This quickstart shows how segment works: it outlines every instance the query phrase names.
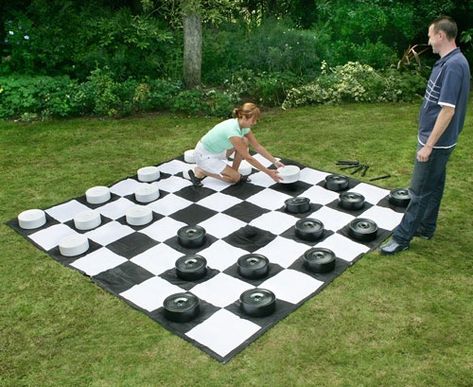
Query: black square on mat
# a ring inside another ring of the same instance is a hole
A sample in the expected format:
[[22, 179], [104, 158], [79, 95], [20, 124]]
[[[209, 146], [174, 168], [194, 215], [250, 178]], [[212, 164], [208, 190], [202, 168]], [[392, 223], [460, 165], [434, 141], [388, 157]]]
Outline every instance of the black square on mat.
[[249, 202], [244, 201], [233, 206], [222, 212], [225, 214], [231, 216], [244, 222], [248, 223], [265, 213], [270, 212], [270, 210], [262, 208], [253, 204]]
[[252, 279], [246, 278], [242, 276], [238, 273], [238, 264], [236, 263], [224, 270], [224, 273], [240, 280], [248, 283], [256, 287], [257, 287], [262, 283], [268, 279], [274, 276], [284, 269], [280, 265], [273, 263], [269, 263], [269, 269], [268, 273], [265, 277], [258, 279]]
[[307, 270], [304, 266], [302, 257], [300, 257], [290, 266], [287, 268], [294, 270], [304, 273], [316, 279], [325, 283], [329, 283], [331, 281], [336, 277], [345, 271], [346, 268], [350, 266], [350, 263], [340, 258], [336, 258], [335, 263], [335, 267], [332, 271], [325, 273], [317, 273]]
[[119, 255], [129, 259], [145, 251], [159, 243], [148, 236], [139, 232], [135, 232], [117, 240], [106, 246], [110, 250]]
[[298, 237], [295, 232], [295, 226], [294, 225], [283, 233], [279, 235], [281, 236], [298, 242], [304, 243], [310, 246], [314, 246], [321, 242], [327, 238], [331, 235], [335, 233], [334, 232], [326, 229], [324, 229], [322, 236], [318, 240], [314, 241], [305, 240]]
[[174, 194], [180, 197], [190, 201], [193, 202], [197, 202], [215, 193], [216, 191], [212, 189], [206, 187], [202, 187], [186, 186], [178, 191], [174, 192]]
[[295, 197], [301, 195], [302, 193], [313, 186], [310, 184], [302, 181], [298, 181], [290, 184], [287, 184], [277, 183], [269, 187], [269, 188], [279, 192], [282, 193]]
[[177, 276], [176, 269], [172, 268], [159, 275], [160, 277], [177, 286], [178, 286], [187, 291], [191, 289], [198, 284], [206, 281], [212, 278], [217, 275], [219, 271], [215, 269], [207, 268], [207, 272], [205, 276], [199, 280], [191, 281], [187, 281], [182, 279]]
[[154, 275], [142, 267], [130, 261], [126, 261], [120, 265], [106, 271], [102, 272], [97, 275], [92, 277], [93, 280], [101, 286], [114, 294], [118, 294], [129, 289], [135, 285], [139, 284], [152, 277], [154, 277]]
[[7, 222], [6, 224], [13, 228], [14, 230], [23, 235], [27, 236], [47, 228], [56, 224], [57, 224], [61, 223], [46, 213], [45, 212], [46, 222], [43, 226], [33, 229], [25, 229], [20, 227], [19, 225], [18, 218], [16, 217]]
[[256, 227], [250, 226], [245, 226], [222, 239], [226, 242], [235, 247], [242, 249], [251, 253], [265, 246], [277, 237], [269, 231], [262, 230]]
[[325, 206], [336, 210], [342, 212], [352, 215], [356, 217], [357, 217], [367, 210], [373, 206], [371, 203], [365, 201], [363, 205], [360, 209], [356, 210], [349, 210], [344, 208], [340, 205], [340, 201], [339, 199], [335, 199], [335, 200], [325, 205]]
[[165, 316], [164, 312], [164, 308], [162, 307], [147, 314], [152, 318], [152, 319], [160, 323], [167, 329], [184, 337], [188, 340], [188, 338], [184, 336], [184, 334], [203, 322], [220, 309], [220, 308], [213, 305], [203, 300], [200, 300], [199, 308], [200, 310], [199, 314], [192, 320], [188, 322], [175, 322], [168, 320]]
[[117, 222], [121, 224], [129, 227], [137, 231], [141, 230], [151, 225], [151, 224], [164, 218], [166, 216], [156, 213], [157, 212], [152, 212], [152, 220], [149, 222], [143, 225], [139, 226], [132, 225], [128, 223], [126, 219], [126, 215], [116, 219]]
[[86, 230], [80, 230], [75, 227], [75, 224], [73, 219], [70, 220], [64, 223], [64, 224], [68, 226], [72, 229], [78, 233], [79, 233], [83, 234], [102, 226], [112, 221], [113, 220], [109, 218], [104, 216], [105, 215], [100, 214], [101, 221], [100, 225], [92, 229]]
[[370, 248], [371, 249], [373, 249], [379, 246], [391, 233], [392, 232], [387, 230], [380, 228], [379, 227], [375, 239], [371, 241], [366, 241], [368, 242], [358, 240], [352, 237], [349, 233], [349, 225], [344, 226], [344, 227], [337, 231], [337, 233], [342, 235], [350, 239], [355, 242], [362, 244]]
[[406, 207], [404, 207], [396, 206], [390, 203], [389, 199], [389, 195], [381, 199], [377, 204], [378, 206], [392, 209], [394, 211], [399, 213], [403, 213], [406, 211]]
[[107, 204], [117, 200], [121, 198], [122, 197], [116, 194], [112, 193], [111, 194], [111, 199], [106, 202], [97, 204], [92, 204], [87, 202], [86, 195], [84, 195], [80, 197], [75, 199], [76, 200], [80, 203], [83, 204], [92, 209], [96, 209], [101, 207]]
[[208, 247], [218, 239], [210, 234], [206, 234], [205, 237], [205, 241], [203, 245], [199, 247], [195, 248], [188, 248], [184, 247], [178, 242], [178, 238], [177, 235], [165, 241], [164, 243], [174, 249], [180, 252], [184, 255], [193, 254], [195, 254], [202, 250], [207, 248]]
[[241, 310], [241, 304], [239, 300], [235, 301], [234, 303], [229, 305], [224, 308], [225, 309], [242, 318], [249, 320], [263, 328], [269, 328], [286, 316], [298, 307], [298, 306], [283, 300], [276, 299], [275, 309], [273, 313], [267, 316], [262, 317], [258, 317], [250, 316], [245, 313]]
[[191, 205], [180, 210], [168, 216], [174, 219], [185, 223], [189, 225], [195, 225], [202, 222], [218, 213], [218, 212], [197, 204], [191, 204]]
[[245, 200], [250, 197], [267, 188], [262, 187], [249, 183], [242, 183], [240, 184], [235, 184], [228, 187], [221, 191], [221, 193], [236, 197], [237, 199]]
[[[340, 191], [337, 191], [340, 193], [351, 189], [358, 185], [361, 182], [357, 180], [345, 175], [342, 175], [348, 177], [348, 187]], [[323, 180], [315, 185], [320, 186], [326, 189], [329, 189], [327, 188], [326, 187], [326, 182], [327, 181]], [[329, 190], [329, 191], [336, 192], [336, 191]]]
[[90, 239], [88, 239], [89, 245], [89, 247], [87, 251], [77, 256], [69, 257], [64, 256], [60, 253], [59, 246], [56, 246], [47, 252], [52, 257], [57, 261], [64, 265], [69, 265], [74, 262], [74, 261], [87, 255], [101, 248], [103, 246]]

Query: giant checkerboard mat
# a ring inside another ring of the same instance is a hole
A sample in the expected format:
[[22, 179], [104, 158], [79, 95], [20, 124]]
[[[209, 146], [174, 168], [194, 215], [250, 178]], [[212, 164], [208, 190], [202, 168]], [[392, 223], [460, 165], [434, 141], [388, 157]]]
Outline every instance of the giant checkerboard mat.
[[[350, 178], [348, 190], [362, 194], [366, 200], [362, 210], [348, 211], [339, 207], [339, 193], [326, 189], [324, 183], [328, 173], [287, 160], [281, 160], [286, 164], [295, 164], [301, 168], [300, 180], [292, 184], [276, 184], [264, 173], [254, 170], [250, 177], [252, 182], [232, 185], [210, 178], [203, 179], [203, 187], [195, 188], [182, 174], [190, 168], [181, 157], [158, 165], [161, 176], [158, 182], [161, 197], [145, 205], [153, 210], [153, 222], [137, 227], [127, 224], [125, 214], [127, 209], [139, 203], [135, 200], [134, 193], [141, 183], [135, 174], [109, 186], [112, 194], [108, 202], [98, 205], [88, 204], [85, 195], [45, 209], [47, 221], [45, 225], [37, 229], [27, 230], [20, 228], [16, 218], [8, 222], [10, 226], [57, 261], [88, 276], [97, 284], [179, 336], [195, 345], [221, 362], [226, 362], [274, 325], [320, 291], [364, 254], [377, 247], [400, 221], [403, 210], [389, 205], [388, 190]], [[190, 322], [180, 323], [168, 321], [163, 314], [163, 300], [170, 295], [190, 291], [200, 299], [200, 314]], [[277, 298], [275, 312], [268, 317], [248, 317], [240, 311], [239, 298], [243, 291], [257, 287], [271, 290]], [[187, 282], [178, 278], [175, 271], [175, 261], [183, 255], [196, 253], [206, 258], [208, 265], [207, 276], [195, 282]], [[302, 263], [303, 253], [314, 246], [328, 248], [336, 254], [335, 270], [325, 274], [313, 274], [305, 269]], [[239, 276], [236, 263], [239, 257], [250, 252], [265, 255], [271, 263], [268, 277], [258, 280], [249, 280]], [[347, 232], [349, 223], [358, 216], [374, 220], [379, 227], [376, 240], [364, 243], [352, 239]], [[325, 230], [321, 239], [316, 242], [301, 240], [295, 234], [294, 224], [302, 217], [313, 217], [323, 222]], [[207, 231], [206, 242], [200, 248], [189, 250], [178, 244], [177, 231], [185, 225], [200, 225]], [[75, 233], [86, 234], [90, 246], [86, 253], [72, 258], [61, 255], [58, 246], [60, 239]], [[74, 226], [73, 218], [79, 213], [91, 209], [101, 212], [101, 226], [89, 231], [79, 231]], [[307, 214], [290, 214], [285, 211], [284, 200], [301, 195], [310, 199], [311, 209]], [[250, 238], [242, 231], [249, 225], [259, 230], [255, 238]], [[267, 167], [269, 163], [257, 154], [257, 159]]]

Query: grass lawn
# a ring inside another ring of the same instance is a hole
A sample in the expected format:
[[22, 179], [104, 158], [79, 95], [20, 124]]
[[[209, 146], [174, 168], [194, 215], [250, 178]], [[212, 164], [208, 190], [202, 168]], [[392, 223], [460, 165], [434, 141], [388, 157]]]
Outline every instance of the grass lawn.
[[[193, 147], [202, 134], [219, 120], [212, 118], [189, 118], [167, 114], [150, 115], [116, 120], [80, 119], [23, 124], [0, 121], [0, 244], [0, 385], [90, 385], [94, 386], [177, 385], [328, 385], [471, 386], [473, 382], [473, 160], [473, 110], [471, 105], [465, 128], [449, 164], [448, 180], [436, 236], [430, 241], [414, 239], [410, 250], [395, 257], [385, 257], [376, 252], [368, 254], [341, 275], [322, 292], [267, 332], [227, 364], [223, 365], [92, 283], [88, 278], [59, 264], [4, 224], [25, 209], [44, 208], [84, 194], [85, 190], [96, 185], [108, 185], [136, 172], [138, 168], [168, 160]], [[267, 111], [254, 130], [258, 139], [273, 153], [321, 169], [338, 172], [335, 161], [339, 159], [357, 159], [372, 166], [364, 179], [390, 172], [392, 178], [378, 182], [381, 187], [392, 188], [409, 186], [416, 141], [417, 104], [375, 105], [356, 104]]]

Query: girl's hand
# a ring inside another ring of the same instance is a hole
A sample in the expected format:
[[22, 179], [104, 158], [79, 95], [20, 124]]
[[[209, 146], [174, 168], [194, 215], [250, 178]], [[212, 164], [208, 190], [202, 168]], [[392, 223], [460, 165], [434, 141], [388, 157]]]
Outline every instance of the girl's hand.
[[285, 166], [281, 161], [277, 160], [276, 161], [274, 164], [276, 168], [281, 168]]
[[278, 182], [282, 180], [282, 179], [279, 175], [277, 170], [273, 169], [267, 169], [266, 172], [275, 182]]

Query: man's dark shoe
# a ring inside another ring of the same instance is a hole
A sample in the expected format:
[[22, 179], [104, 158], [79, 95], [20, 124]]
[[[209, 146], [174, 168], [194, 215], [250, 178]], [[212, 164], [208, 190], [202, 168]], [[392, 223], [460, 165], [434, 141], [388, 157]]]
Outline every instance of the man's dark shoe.
[[383, 245], [380, 249], [380, 253], [383, 255], [392, 255], [408, 249], [410, 247], [407, 245], [401, 244], [396, 241], [395, 239], [391, 238], [390, 240]]
[[433, 235], [432, 234], [428, 234], [421, 232], [415, 232], [414, 235], [414, 237], [418, 237], [425, 240], [428, 240], [432, 239]]
[[203, 186], [201, 179], [197, 178], [195, 175], [193, 170], [189, 170], [188, 173], [191, 181], [194, 187], [199, 187]]

